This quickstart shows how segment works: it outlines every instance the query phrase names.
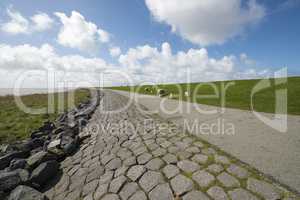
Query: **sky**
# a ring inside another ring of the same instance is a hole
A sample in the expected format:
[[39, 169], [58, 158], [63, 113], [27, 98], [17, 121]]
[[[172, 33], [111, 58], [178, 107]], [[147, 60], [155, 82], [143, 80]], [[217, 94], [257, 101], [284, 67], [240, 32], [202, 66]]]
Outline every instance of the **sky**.
[[155, 83], [196, 82], [237, 79], [247, 79], [273, 76], [276, 71], [286, 67], [290, 76], [300, 75], [299, 61], [300, 55], [300, 0], [191, 0], [187, 1], [177, 0], [89, 0], [55, 1], [45, 0], [41, 1], [29, 0], [20, 1], [14, 0], [0, 0], [0, 88], [23, 87], [49, 87], [101, 85], [119, 85]]

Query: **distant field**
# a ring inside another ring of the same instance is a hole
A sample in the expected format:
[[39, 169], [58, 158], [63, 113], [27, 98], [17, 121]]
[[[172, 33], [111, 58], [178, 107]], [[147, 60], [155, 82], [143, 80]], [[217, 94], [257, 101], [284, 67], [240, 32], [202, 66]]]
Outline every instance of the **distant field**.
[[[172, 93], [173, 99], [180, 99], [180, 100], [197, 102], [197, 103], [217, 106], [221, 106], [221, 98], [213, 98], [207, 99], [199, 97], [197, 98], [193, 98], [194, 91], [198, 97], [198, 95], [204, 95], [215, 94], [214, 90], [211, 86], [201, 83], [192, 83], [188, 84], [184, 83], [183, 84], [179, 84], [179, 88], [172, 84], [161, 85], [151, 86], [147, 85], [130, 87], [129, 86], [119, 87], [112, 87], [111, 89], [127, 91], [132, 91], [144, 94], [153, 95], [157, 95], [157, 89], [165, 89], [168, 93]], [[287, 95], [288, 103], [287, 110], [288, 114], [300, 115], [300, 77], [289, 77], [287, 83], [279, 85], [274, 86], [274, 79], [269, 79], [271, 83], [271, 87], [262, 90], [255, 94], [253, 99], [254, 109], [260, 112], [274, 113], [275, 103], [275, 90], [282, 88], [287, 88]], [[254, 87], [260, 80], [235, 80], [235, 81], [212, 82], [220, 92], [223, 84], [226, 86], [229, 82], [233, 82], [235, 84], [233, 86], [229, 86], [225, 93], [226, 97], [225, 107], [232, 108], [236, 108], [246, 110], [251, 110], [251, 92]], [[183, 93], [187, 90], [188, 87], [190, 96], [186, 97]], [[198, 87], [203, 84], [200, 88], [198, 88], [196, 93], [195, 91], [196, 87]]]
[[[16, 104], [14, 100], [14, 96], [0, 96], [0, 144], [3, 143], [10, 142], [28, 137], [32, 131], [38, 128], [42, 125], [44, 121], [49, 120], [53, 120], [57, 118], [59, 114], [66, 110], [71, 109], [76, 105], [83, 101], [88, 99], [90, 94], [88, 90], [83, 89], [79, 89], [75, 91], [74, 104], [68, 102], [67, 97], [69, 92], [54, 93], [54, 105], [55, 111], [54, 113], [34, 115], [32, 114], [28, 114], [19, 109]], [[32, 95], [26, 95], [21, 97], [22, 100], [27, 107], [34, 108], [42, 108], [47, 107], [48, 103], [48, 94], [34, 94]], [[63, 109], [59, 110], [58, 107], [58, 99], [63, 97]]]

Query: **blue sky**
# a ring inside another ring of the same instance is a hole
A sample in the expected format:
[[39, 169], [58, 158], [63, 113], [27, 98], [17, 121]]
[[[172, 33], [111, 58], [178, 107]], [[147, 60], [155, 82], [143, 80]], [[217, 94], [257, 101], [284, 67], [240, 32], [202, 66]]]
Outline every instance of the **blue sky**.
[[[77, 55], [87, 59], [99, 58], [115, 69], [123, 69], [129, 65], [134, 65], [125, 71], [135, 70], [133, 74], [144, 73], [141, 77], [137, 78], [139, 82], [151, 80], [146, 73], [158, 72], [153, 69], [153, 63], [161, 62], [165, 65], [178, 61], [177, 52], [182, 51], [189, 57], [188, 50], [193, 49], [197, 50], [205, 49], [209, 59], [214, 59], [221, 62], [224, 57], [235, 57], [230, 61], [234, 62], [230, 73], [241, 73], [245, 74], [242, 78], [247, 78], [246, 71], [255, 70], [255, 76], [261, 71], [266, 70], [270, 73], [286, 66], [290, 75], [300, 75], [299, 65], [300, 51], [300, 0], [258, 0], [250, 6], [249, 1], [227, 0], [223, 2], [234, 5], [227, 9], [228, 13], [239, 13], [232, 16], [225, 15], [216, 7], [199, 5], [198, 0], [191, 0], [193, 8], [190, 12], [201, 13], [190, 17], [180, 5], [174, 6], [162, 5], [156, 0], [130, 0], [126, 1], [116, 0], [92, 0], [86, 1], [82, 0], [64, 1], [40, 1], [28, 0], [24, 1], [10, 0], [1, 0], [0, 5], [0, 24], [2, 28], [0, 32], [0, 44], [8, 46], [14, 52], [21, 45], [27, 44], [40, 49], [42, 45], [47, 44], [53, 48], [57, 57]], [[74, 46], [67, 41], [59, 41], [58, 37], [63, 26], [61, 18], [54, 13], [59, 12], [70, 18], [73, 10], [79, 13], [86, 22], [92, 23], [109, 34], [109, 41], [99, 43], [97, 49], [85, 51], [81, 46]], [[30, 22], [30, 17], [43, 13], [53, 20], [50, 26], [40, 31], [35, 31], [29, 26], [27, 33], [12, 33], [3, 28], [5, 24], [11, 20], [7, 10], [20, 14]], [[161, 47], [163, 43], [168, 43], [174, 56], [173, 60], [168, 62], [164, 59], [160, 59], [159, 53], [163, 54]], [[135, 57], [128, 52], [130, 48], [135, 50], [134, 55], [139, 54], [138, 46], [143, 47], [147, 45], [151, 48], [151, 53], [142, 58]], [[109, 50], [113, 47], [120, 47], [121, 55], [111, 56]], [[222, 77], [220, 69], [214, 79], [230, 79], [232, 75]], [[180, 81], [180, 76], [176, 80], [168, 79], [165, 82], [173, 82]], [[188, 63], [185, 65], [202, 65], [200, 61], [195, 64]], [[12, 70], [0, 65], [1, 70]], [[156, 6], [165, 8], [156, 12]], [[198, 80], [193, 78], [192, 81], [202, 81], [201, 75]], [[5, 80], [1, 80], [1, 85], [6, 84]], [[224, 74], [228, 73], [230, 69], [225, 69]], [[16, 65], [14, 70], [21, 70]], [[179, 68], [181, 69], [185, 66], [180, 64]], [[205, 71], [194, 69], [200, 73]], [[232, 24], [227, 27], [223, 24]], [[172, 32], [172, 27], [177, 29]], [[128, 60], [129, 56], [134, 60]], [[201, 55], [196, 53], [192, 56]], [[197, 16], [200, 21], [198, 25]], [[213, 65], [218, 69], [221, 67]], [[211, 70], [208, 74], [215, 72]], [[240, 6], [236, 10], [236, 5]], [[208, 16], [203, 14], [207, 12]], [[252, 73], [249, 78], [253, 77]], [[216, 15], [209, 13], [217, 13]], [[123, 55], [123, 59], [119, 59]], [[236, 29], [236, 31], [229, 30]]]

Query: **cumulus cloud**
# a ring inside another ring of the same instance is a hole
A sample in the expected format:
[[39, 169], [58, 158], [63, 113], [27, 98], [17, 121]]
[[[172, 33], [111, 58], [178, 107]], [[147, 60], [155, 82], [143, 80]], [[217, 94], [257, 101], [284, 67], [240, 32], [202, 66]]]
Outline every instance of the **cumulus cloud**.
[[247, 70], [240, 71], [236, 69], [239, 59], [231, 55], [220, 58], [214, 58], [210, 56], [205, 48], [197, 49], [191, 49], [174, 53], [169, 43], [163, 43], [160, 48], [153, 47], [149, 45], [139, 46], [135, 48], [131, 48], [125, 53], [119, 56], [119, 65], [113, 65], [100, 58], [91, 58], [78, 55], [59, 55], [53, 47], [48, 44], [44, 44], [39, 47], [26, 44], [22, 45], [13, 46], [5, 44], [0, 44], [0, 87], [12, 87], [18, 77], [21, 76], [29, 70], [36, 70], [43, 75], [40, 77], [35, 75], [28, 82], [27, 87], [42, 87], [45, 83], [46, 79], [45, 72], [49, 71], [53, 71], [61, 77], [62, 81], [68, 82], [72, 81], [76, 83], [85, 85], [88, 83], [98, 87], [102, 80], [105, 84], [114, 85], [121, 85], [145, 83], [165, 83], [188, 82], [198, 82], [220, 80], [226, 80], [236, 78], [251, 78], [264, 76], [269, 71], [259, 71], [247, 68]]
[[8, 15], [10, 19], [11, 20], [1, 25], [1, 30], [8, 33], [15, 34], [24, 33], [28, 33], [29, 29], [29, 21], [18, 12], [17, 11], [13, 11], [9, 9], [7, 9], [7, 15]]
[[37, 31], [43, 31], [47, 30], [51, 28], [54, 22], [55, 21], [46, 14], [44, 13], [40, 13], [38, 14], [37, 14], [31, 17], [31, 19], [34, 24], [33, 29]]
[[112, 57], [116, 57], [120, 55], [121, 54], [121, 50], [120, 47], [114, 47], [110, 48], [109, 52], [110, 50], [110, 54]]
[[[115, 67], [107, 63], [102, 58], [89, 58], [78, 55], [68, 55], [62, 56], [58, 55], [53, 47], [47, 43], [39, 47], [28, 45], [29, 44], [13, 46], [5, 44], [0, 44], [0, 71], [1, 87], [12, 87], [18, 77], [29, 71], [31, 73], [32, 70], [39, 72], [43, 78], [41, 79], [37, 76], [29, 80], [27, 87], [41, 87], [45, 86], [47, 76], [45, 73], [53, 70], [57, 76], [68, 82], [73, 81], [83, 85], [83, 82], [93, 84], [95, 86], [99, 86], [99, 73], [114, 69]], [[5, 75], [9, 73], [9, 76]]]
[[53, 24], [54, 20], [51, 18], [45, 13], [41, 13], [34, 15], [29, 19], [25, 17], [19, 12], [8, 8], [7, 10], [7, 14], [10, 19], [8, 22], [2, 24], [1, 26], [1, 30], [6, 33], [15, 35], [18, 34], [29, 34], [35, 32], [39, 32], [47, 30], [51, 28]]
[[215, 0], [187, 0], [183, 4], [181, 0], [145, 0], [147, 7], [157, 21], [168, 24], [172, 27], [172, 31], [177, 33], [192, 43], [204, 46], [215, 44], [221, 44], [228, 40], [241, 34], [247, 26], [259, 22], [265, 15], [265, 8], [254, 0], [248, 0], [245, 6], [242, 4], [242, 0], [221, 0], [223, 1]]
[[109, 33], [104, 30], [100, 28], [95, 24], [86, 20], [80, 13], [76, 11], [72, 11], [70, 18], [65, 13], [57, 12], [54, 14], [61, 20], [62, 26], [59, 32], [58, 37], [58, 43], [64, 46], [74, 48], [91, 53], [95, 52], [98, 48], [101, 43], [106, 43], [110, 41], [110, 37]]
[[37, 47], [26, 44], [24, 45], [12, 46], [5, 44], [0, 44], [0, 68], [5, 69], [51, 69], [58, 70], [81, 71], [92, 71], [104, 69], [108, 66], [104, 60], [99, 58], [88, 58], [78, 55], [71, 55], [61, 56], [57, 54], [52, 46], [48, 44], [44, 44], [40, 47]]
[[[164, 42], [160, 50], [154, 47], [147, 45], [129, 49], [127, 53], [120, 56], [119, 61], [122, 66], [128, 68], [128, 71], [142, 80], [139, 81], [150, 81], [155, 80], [161, 82], [177, 82], [198, 81], [217, 80], [228, 79], [233, 73], [235, 62], [235, 56], [224, 56], [223, 58], [217, 59], [209, 57], [207, 50], [205, 48], [197, 49], [190, 49], [186, 52], [180, 51], [173, 55], [170, 44]], [[189, 79], [191, 80], [187, 80], [188, 69], [191, 73]]]

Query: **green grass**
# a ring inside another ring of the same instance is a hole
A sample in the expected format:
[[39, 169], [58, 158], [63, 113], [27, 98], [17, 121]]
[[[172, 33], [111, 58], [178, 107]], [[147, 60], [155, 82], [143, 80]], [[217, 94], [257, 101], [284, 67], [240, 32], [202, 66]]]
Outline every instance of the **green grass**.
[[[217, 106], [222, 106], [221, 97], [205, 99], [198, 95], [208, 95], [215, 94], [213, 89], [210, 85], [206, 85], [202, 83], [192, 83], [189, 84], [183, 83], [179, 84], [179, 88], [172, 84], [168, 84], [152, 86], [146, 85], [129, 87], [131, 86], [113, 87], [111, 89], [127, 91], [131, 91], [144, 94], [153, 95], [157, 95], [157, 89], [164, 89], [173, 94], [175, 99], [194, 102], [202, 104]], [[300, 77], [288, 77], [287, 83], [279, 85], [274, 85], [275, 79], [269, 79], [272, 86], [262, 90], [255, 94], [253, 100], [254, 110], [261, 112], [274, 113], [275, 111], [275, 90], [287, 88], [287, 110], [288, 114], [300, 115]], [[260, 80], [237, 80], [231, 81], [212, 82], [213, 85], [215, 85], [219, 92], [222, 85], [227, 86], [228, 84], [228, 88], [225, 93], [225, 102], [224, 107], [232, 108], [236, 108], [246, 110], [251, 110], [251, 92], [254, 87]], [[188, 90], [188, 87], [191, 95], [195, 93], [198, 97], [194, 99], [195, 95], [192, 95], [188, 98], [184, 96], [184, 92]], [[146, 88], [151, 88], [153, 91], [146, 91]], [[197, 91], [195, 87], [198, 87], [202, 84], [202, 85]], [[230, 82], [235, 84], [229, 87]]]
[[[54, 100], [53, 104], [55, 109], [53, 113], [45, 114], [29, 114], [22, 111], [16, 104], [13, 96], [0, 96], [0, 143], [9, 143], [18, 140], [23, 139], [28, 137], [32, 131], [38, 128], [42, 125], [44, 121], [49, 120], [53, 121], [63, 112], [73, 108], [82, 102], [88, 99], [90, 95], [89, 91], [85, 89], [79, 89], [74, 92], [63, 92], [54, 94]], [[27, 107], [34, 108], [44, 108], [48, 106], [48, 94], [35, 94], [29, 95], [21, 96], [21, 99]], [[70, 103], [67, 99], [68, 94], [75, 94], [74, 103]], [[60, 110], [59, 107], [58, 98], [64, 97], [63, 101], [60, 101], [63, 106]]]

